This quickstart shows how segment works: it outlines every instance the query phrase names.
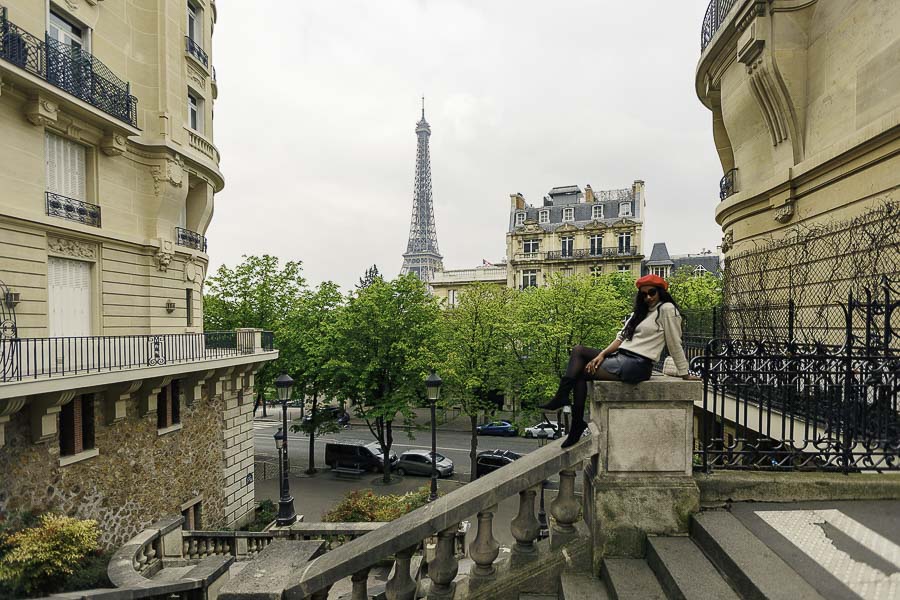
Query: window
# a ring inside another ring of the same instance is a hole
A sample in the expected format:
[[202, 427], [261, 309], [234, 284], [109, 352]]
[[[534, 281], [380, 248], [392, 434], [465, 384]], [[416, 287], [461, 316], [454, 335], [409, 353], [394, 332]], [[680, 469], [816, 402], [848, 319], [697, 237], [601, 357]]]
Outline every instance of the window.
[[454, 308], [457, 304], [457, 290], [452, 289], [448, 291], [448, 305]]
[[187, 34], [191, 41], [195, 42], [196, 44], [201, 45], [202, 37], [202, 21], [200, 18], [200, 10], [191, 2], [187, 2]]
[[622, 202], [619, 206], [619, 216], [622, 217], [632, 216], [631, 202]]
[[664, 266], [655, 266], [651, 268], [652, 274], [664, 278], [668, 277], [668, 268]]
[[568, 207], [563, 209], [563, 216], [562, 220], [565, 222], [570, 221], [574, 221], [574, 207]]
[[83, 201], [87, 201], [86, 172], [86, 147], [52, 133], [45, 132], [45, 143], [46, 191], [66, 197]]
[[193, 288], [185, 288], [186, 310], [186, 314], [187, 326], [189, 327], [193, 326]]
[[631, 269], [630, 265], [619, 265], [618, 268], [618, 272], [621, 273], [630, 273]]
[[592, 208], [592, 219], [600, 220], [604, 218], [603, 211], [603, 205], [593, 205]]
[[550, 211], [548, 210], [543, 210], [539, 211], [539, 223], [541, 224], [545, 224], [550, 222]]
[[709, 272], [703, 265], [697, 265], [697, 266], [693, 271], [692, 276], [695, 277], [700, 277]]
[[59, 439], [61, 456], [72, 456], [94, 448], [94, 401], [92, 395], [79, 395], [62, 407], [59, 419]]
[[88, 29], [74, 24], [67, 19], [52, 11], [49, 16], [49, 24], [48, 33], [50, 38], [74, 50], [83, 50], [88, 51]]
[[627, 232], [618, 234], [618, 254], [632, 254], [631, 241], [631, 233]]
[[183, 529], [188, 530], [199, 530], [202, 528], [201, 521], [202, 512], [201, 508], [202, 504], [201, 500], [197, 500], [193, 503], [188, 503], [188, 506], [182, 505], [184, 509], [180, 512], [184, 518]]
[[518, 226], [523, 224], [525, 220], [526, 214], [527, 213], [521, 212], [517, 212], [515, 215], [515, 225]]
[[566, 236], [561, 238], [561, 256], [565, 257], [569, 257], [573, 256], [574, 244], [574, 236]]
[[[92, 306], [91, 263], [82, 261], [53, 257], [49, 257], [47, 265], [48, 285], [48, 300], [49, 332], [51, 337], [77, 337], [90, 336], [92, 328]], [[70, 357], [71, 361], [87, 357]]]
[[164, 429], [169, 428], [180, 423], [180, 382], [176, 380], [163, 387], [157, 396], [157, 423], [158, 429]]
[[521, 274], [521, 288], [536, 287], [537, 283], [538, 270], [523, 270]]
[[535, 254], [539, 252], [539, 239], [528, 239], [523, 242], [523, 252], [526, 254]]
[[595, 234], [589, 236], [589, 251], [591, 256], [598, 256], [602, 254], [602, 235]]
[[203, 122], [202, 121], [202, 112], [203, 102], [201, 98], [192, 92], [188, 92], [188, 115], [189, 127], [193, 130], [199, 133], [202, 133]]
[[602, 266], [597, 265], [595, 266], [590, 267], [590, 271], [591, 275], [596, 277], [602, 275], [603, 270]]
[[563, 277], [569, 277], [573, 275], [575, 271], [571, 268], [562, 268], [560, 272]]

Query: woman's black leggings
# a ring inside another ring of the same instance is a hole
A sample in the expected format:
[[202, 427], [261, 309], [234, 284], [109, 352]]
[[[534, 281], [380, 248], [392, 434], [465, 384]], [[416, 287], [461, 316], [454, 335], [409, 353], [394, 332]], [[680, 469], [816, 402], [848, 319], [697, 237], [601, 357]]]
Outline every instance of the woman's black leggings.
[[587, 390], [587, 382], [594, 380], [615, 380], [619, 378], [615, 375], [607, 372], [601, 368], [593, 375], [586, 372], [585, 368], [588, 363], [600, 354], [600, 349], [577, 345], [572, 348], [566, 371], [561, 380], [557, 393], [557, 397], [564, 397], [568, 395], [569, 391], [573, 389], [573, 422], [583, 421]]

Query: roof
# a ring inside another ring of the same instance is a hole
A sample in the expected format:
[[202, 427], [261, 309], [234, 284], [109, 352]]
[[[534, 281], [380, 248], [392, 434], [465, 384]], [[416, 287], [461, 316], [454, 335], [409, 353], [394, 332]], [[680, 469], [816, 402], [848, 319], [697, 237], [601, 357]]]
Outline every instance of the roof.
[[548, 193], [551, 196], [565, 194], [579, 193], [582, 191], [578, 185], [570, 185], [568, 186], [560, 186], [552, 188]]
[[673, 265], [674, 263], [669, 254], [665, 243], [654, 243], [650, 256], [646, 261], [647, 264], [658, 265]]

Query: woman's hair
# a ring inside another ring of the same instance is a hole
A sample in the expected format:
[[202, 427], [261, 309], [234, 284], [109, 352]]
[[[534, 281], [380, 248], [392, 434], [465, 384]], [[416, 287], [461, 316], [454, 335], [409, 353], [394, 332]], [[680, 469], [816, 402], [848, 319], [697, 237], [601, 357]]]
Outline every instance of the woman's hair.
[[[640, 291], [638, 291], [635, 298], [632, 314], [623, 329], [623, 333], [625, 340], [631, 340], [638, 325], [646, 318], [649, 313], [649, 308], [644, 300]], [[660, 287], [655, 287], [659, 296], [659, 300], [658, 307], [665, 303], [672, 303], [676, 310], [677, 315], [681, 313], [680, 308], [668, 291]], [[658, 324], [659, 310], [657, 308], [656, 320]]]

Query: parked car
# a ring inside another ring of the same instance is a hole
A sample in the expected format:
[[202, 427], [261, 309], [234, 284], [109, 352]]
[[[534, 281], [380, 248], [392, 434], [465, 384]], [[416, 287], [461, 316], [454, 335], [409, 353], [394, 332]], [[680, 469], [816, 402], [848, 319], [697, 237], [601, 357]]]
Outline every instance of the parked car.
[[[399, 461], [396, 467], [396, 472], [401, 476], [405, 474], [431, 476], [432, 472], [431, 454], [429, 450], [417, 449], [413, 449], [403, 452], [399, 457]], [[436, 462], [436, 467], [439, 477], [447, 477], [453, 474], [454, 466], [453, 461], [437, 452], [435, 456]]]
[[562, 436], [564, 432], [564, 428], [556, 421], [542, 421], [537, 424], [525, 429], [524, 434], [525, 438], [543, 438], [556, 439]]
[[478, 453], [476, 459], [476, 478], [483, 476], [511, 463], [515, 460], [519, 459], [522, 455], [512, 451], [495, 449], [483, 451]]
[[517, 428], [508, 421], [501, 420], [484, 424], [476, 427], [476, 434], [481, 435], [512, 436], [516, 436], [518, 432]]
[[[349, 424], [350, 420], [350, 416], [345, 410], [338, 406], [326, 406], [322, 407], [318, 407], [317, 410], [323, 420], [334, 420], [338, 426], [343, 427]], [[304, 424], [309, 424], [312, 420], [312, 415], [310, 411], [303, 417]]]
[[[325, 464], [333, 469], [340, 468], [353, 468], [368, 471], [379, 471], [383, 469], [384, 462], [382, 450], [377, 442], [363, 443], [365, 442], [328, 442], [325, 446]], [[392, 469], [396, 468], [399, 459], [396, 453], [391, 452], [390, 461]]]

